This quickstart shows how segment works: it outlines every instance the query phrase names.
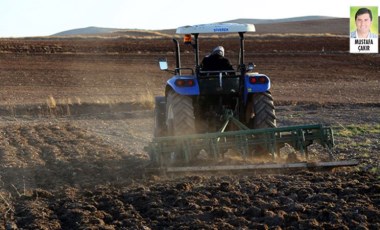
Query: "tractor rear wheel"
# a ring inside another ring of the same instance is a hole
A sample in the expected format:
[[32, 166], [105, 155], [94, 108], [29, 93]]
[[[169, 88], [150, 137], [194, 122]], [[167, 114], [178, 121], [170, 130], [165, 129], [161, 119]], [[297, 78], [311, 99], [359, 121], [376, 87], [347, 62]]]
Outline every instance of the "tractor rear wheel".
[[[269, 91], [262, 93], [258, 93], [252, 94], [247, 106], [246, 121], [248, 121], [248, 127], [251, 129], [272, 128], [276, 128], [276, 122], [275, 109], [273, 99], [270, 92]], [[269, 151], [265, 145], [257, 145], [250, 149], [255, 156], [269, 156]], [[257, 136], [257, 138], [267, 138], [262, 136]]]
[[250, 103], [252, 107], [253, 116], [251, 116], [249, 123], [249, 128], [255, 129], [266, 128], [275, 128], [276, 126], [276, 120], [275, 109], [273, 99], [270, 92], [268, 91], [266, 92], [253, 94], [251, 100], [252, 103]]
[[191, 97], [177, 94], [173, 91], [169, 91], [167, 96], [166, 111], [166, 124], [168, 128], [168, 136], [186, 135], [195, 133], [195, 120], [193, 103]]
[[[191, 97], [177, 94], [173, 91], [169, 91], [167, 95], [166, 112], [166, 123], [168, 130], [168, 136], [177, 136], [193, 134], [195, 133], [195, 120], [193, 102]], [[195, 157], [196, 153], [190, 153], [181, 148], [181, 144], [174, 143], [173, 142], [174, 146], [178, 146], [177, 150], [173, 151], [170, 156], [166, 156], [166, 163], [173, 165], [182, 165], [183, 163], [187, 163]]]

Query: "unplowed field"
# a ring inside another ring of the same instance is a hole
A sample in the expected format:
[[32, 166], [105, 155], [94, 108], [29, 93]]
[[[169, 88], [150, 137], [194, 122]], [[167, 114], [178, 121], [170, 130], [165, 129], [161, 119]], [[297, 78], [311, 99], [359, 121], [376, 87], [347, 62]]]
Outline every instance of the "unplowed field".
[[[338, 159], [356, 159], [360, 162], [357, 167], [340, 169], [330, 172], [308, 172], [238, 175], [193, 175], [171, 178], [156, 176], [144, 177], [144, 168], [150, 161], [143, 149], [152, 137], [153, 117], [152, 96], [162, 95], [166, 81], [171, 75], [158, 70], [157, 58], [167, 56], [172, 69], [174, 65], [173, 43], [167, 38], [136, 39], [118, 38], [68, 38], [0, 39], [0, 206], [1, 216], [0, 228], [5, 229], [301, 229], [380, 229], [380, 223], [380, 54], [348, 54], [348, 37], [290, 37], [270, 36], [264, 37], [248, 37], [246, 41], [247, 60], [256, 63], [257, 71], [270, 75], [279, 126], [320, 123], [332, 126], [336, 134], [334, 153]], [[227, 57], [235, 64], [238, 59], [237, 47], [238, 39], [201, 40], [202, 56], [216, 45], [225, 45]], [[183, 66], [193, 67], [190, 47], [181, 47]], [[316, 146], [310, 154], [327, 154]]]

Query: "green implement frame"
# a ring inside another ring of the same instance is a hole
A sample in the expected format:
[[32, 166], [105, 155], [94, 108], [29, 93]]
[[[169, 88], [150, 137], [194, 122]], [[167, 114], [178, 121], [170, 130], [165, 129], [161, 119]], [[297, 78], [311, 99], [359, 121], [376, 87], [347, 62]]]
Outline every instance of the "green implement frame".
[[[249, 129], [243, 124], [230, 115], [220, 132], [188, 135], [184, 136], [158, 137], [153, 140], [146, 149], [148, 152], [152, 161], [156, 164], [158, 168], [165, 169], [169, 172], [198, 171], [235, 170], [270, 168], [276, 169], [285, 168], [335, 167], [357, 165], [358, 161], [332, 161], [334, 158], [332, 151], [334, 145], [333, 130], [329, 127], [325, 127], [319, 124], [260, 129]], [[232, 150], [240, 155], [244, 161], [248, 158], [254, 156], [254, 152], [259, 149], [271, 154], [274, 161], [279, 154], [281, 148], [287, 144], [291, 146], [296, 150], [307, 160], [309, 159], [308, 149], [307, 147], [314, 143], [318, 143], [329, 151], [330, 162], [308, 163], [266, 164], [254, 165], [247, 163], [242, 165], [204, 166], [200, 165], [190, 166], [192, 161], [196, 158], [201, 151], [206, 152], [209, 158], [218, 159], [223, 159], [226, 152]], [[229, 123], [233, 123], [241, 130], [223, 132]], [[176, 154], [176, 162], [171, 165], [172, 156]]]

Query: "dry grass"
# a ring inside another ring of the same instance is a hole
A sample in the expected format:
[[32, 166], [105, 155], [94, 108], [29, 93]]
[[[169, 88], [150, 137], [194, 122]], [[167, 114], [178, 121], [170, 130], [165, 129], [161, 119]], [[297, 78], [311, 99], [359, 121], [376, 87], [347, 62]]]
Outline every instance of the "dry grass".
[[56, 109], [57, 105], [57, 103], [53, 96], [50, 95], [47, 100], [47, 107], [50, 109]]
[[140, 96], [135, 99], [134, 104], [142, 105], [144, 107], [149, 109], [153, 109], [155, 105], [155, 102], [153, 92], [148, 89], [146, 89], [146, 94], [144, 94]]
[[337, 131], [334, 133], [338, 136], [345, 137], [349, 137], [360, 136], [366, 134], [380, 134], [380, 124], [373, 125], [365, 124], [353, 124], [344, 126], [342, 125], [336, 128]]

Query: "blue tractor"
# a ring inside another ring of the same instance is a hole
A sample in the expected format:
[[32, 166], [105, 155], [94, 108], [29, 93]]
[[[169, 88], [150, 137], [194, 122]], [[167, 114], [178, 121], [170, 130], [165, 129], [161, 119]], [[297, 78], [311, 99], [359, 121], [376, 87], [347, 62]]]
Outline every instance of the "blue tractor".
[[[274, 159], [279, 155], [280, 149], [287, 143], [307, 157], [307, 146], [316, 141], [331, 151], [333, 144], [332, 129], [319, 125], [294, 126], [277, 128], [274, 103], [270, 90], [271, 82], [267, 75], [254, 72], [254, 63], [245, 64], [244, 34], [255, 31], [255, 26], [251, 24], [219, 23], [179, 27], [175, 33], [184, 35], [184, 43], [192, 47], [195, 58], [195, 64], [191, 67], [182, 67], [181, 62], [179, 41], [173, 39], [176, 57], [176, 66], [174, 70], [169, 70], [167, 58], [159, 58], [159, 64], [161, 69], [175, 74], [167, 82], [165, 89], [165, 96], [155, 97], [155, 118], [154, 137], [147, 149], [154, 167], [174, 172], [183, 170], [188, 171], [216, 170], [245, 169], [252, 169], [256, 167], [248, 164], [248, 160], [258, 155], [267, 155]], [[233, 33], [238, 34], [240, 46], [238, 64], [232, 69], [204, 70], [200, 60], [200, 48], [199, 36], [206, 34], [224, 34]], [[238, 154], [243, 160], [242, 165], [229, 165], [217, 166], [203, 165], [205, 154], [207, 159], [219, 160], [225, 158], [226, 153], [231, 151]], [[284, 167], [283, 165], [275, 164], [267, 168]]]
[[[270, 79], [266, 75], [253, 72], [253, 64], [244, 65], [244, 34], [247, 32], [255, 32], [255, 27], [251, 24], [234, 24], [212, 24], [183, 27], [177, 28], [177, 33], [185, 35], [185, 43], [194, 47], [195, 59], [195, 68], [190, 70], [191, 74], [182, 74], [183, 70], [188, 72], [189, 68], [182, 68], [180, 61], [180, 54], [178, 41], [174, 40], [176, 49], [176, 67], [174, 71], [174, 76], [167, 81], [167, 85], [165, 91], [165, 97], [160, 97], [156, 98], [156, 114], [155, 137], [166, 136], [174, 136], [201, 133], [217, 132], [222, 127], [226, 120], [226, 116], [231, 115], [251, 129], [276, 127], [276, 120], [273, 99], [269, 91], [270, 87]], [[234, 33], [238, 33], [240, 37], [240, 48], [239, 63], [235, 70], [224, 70], [224, 69], [209, 71], [202, 69], [199, 58], [199, 35], [209, 33]], [[160, 65], [161, 69], [166, 70], [168, 65], [165, 59], [160, 59]]]

